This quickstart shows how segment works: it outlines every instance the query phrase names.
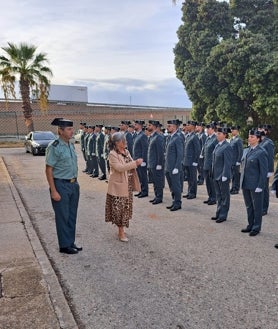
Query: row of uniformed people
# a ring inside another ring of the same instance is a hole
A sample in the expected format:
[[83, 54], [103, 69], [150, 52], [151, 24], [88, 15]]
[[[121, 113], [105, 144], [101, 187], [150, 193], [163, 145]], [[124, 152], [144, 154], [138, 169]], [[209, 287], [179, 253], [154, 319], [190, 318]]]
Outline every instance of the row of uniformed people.
[[[208, 200], [203, 202], [213, 206], [217, 201], [217, 191], [220, 187], [215, 182], [212, 175], [213, 163], [213, 152], [215, 147], [219, 142], [215, 133], [223, 132], [226, 138], [231, 131], [232, 136], [229, 144], [231, 147], [231, 177], [227, 178], [228, 183], [232, 180], [230, 194], [235, 194], [239, 193], [240, 183], [240, 167], [243, 150], [243, 144], [239, 134], [240, 126], [233, 126], [224, 133], [225, 127], [220, 127], [214, 122], [208, 125], [191, 121], [184, 124], [182, 129], [179, 128], [181, 122], [178, 120], [171, 120], [167, 122], [168, 137], [165, 137], [161, 132], [161, 126], [159, 122], [151, 119], [146, 129], [147, 135], [152, 134], [152, 123], [156, 122], [155, 131], [162, 136], [163, 144], [160, 151], [164, 150], [166, 158], [165, 176], [171, 189], [174, 189], [173, 193], [174, 201], [170, 208], [171, 212], [181, 208], [181, 201], [177, 195], [176, 190], [183, 190], [184, 176], [188, 182], [188, 192], [184, 197], [188, 199], [192, 199], [196, 198], [198, 184], [202, 184], [205, 179], [208, 196]], [[144, 161], [141, 166], [137, 169], [141, 185], [141, 192], [136, 195], [140, 198], [148, 196], [148, 182], [153, 180], [153, 176], [157, 178], [156, 171], [164, 175], [164, 165], [160, 168], [161, 164], [157, 164], [159, 169], [154, 172], [148, 165], [151, 160], [152, 152], [149, 153], [149, 160], [147, 156], [151, 137], [146, 135], [143, 131], [144, 121], [140, 120], [136, 120], [132, 126], [133, 132], [129, 131], [130, 125], [130, 121], [122, 121], [119, 129], [125, 134], [129, 151], [136, 158], [142, 157]], [[270, 126], [265, 125], [258, 128], [262, 133], [262, 143], [267, 151], [268, 155], [268, 178], [273, 172], [274, 144], [267, 136]], [[181, 146], [178, 152], [177, 163], [180, 163], [181, 169], [175, 167], [174, 173], [178, 170], [179, 175], [173, 174], [169, 174], [167, 167], [171, 166], [172, 160], [176, 158], [171, 153], [171, 142], [169, 147], [167, 146], [176, 132], [178, 136], [183, 136]], [[102, 171], [102, 176], [98, 179], [106, 179], [106, 168], [108, 166], [103, 159], [107, 159], [108, 154], [108, 150], [102, 142], [99, 152], [93, 153], [89, 150], [89, 163], [92, 156], [98, 158], [100, 153], [100, 159], [94, 162], [99, 164]], [[264, 196], [263, 216], [267, 213], [269, 201], [268, 184], [268, 180], [266, 180]], [[97, 135], [102, 134], [103, 135], [95, 138], [100, 141], [109, 138], [110, 131], [107, 126], [104, 134], [97, 131]], [[161, 191], [158, 196], [151, 200], [154, 204], [161, 203], [163, 198]], [[217, 220], [223, 220], [227, 217], [227, 213], [223, 213]], [[229, 199], [221, 201], [228, 205], [222, 207], [229, 209]], [[96, 168], [96, 174], [91, 172], [93, 177], [99, 176]], [[180, 184], [175, 183], [178, 176], [180, 180]], [[224, 186], [229, 189], [230, 184], [221, 184]], [[112, 127], [112, 133], [117, 130], [117, 127]], [[229, 167], [229, 163], [226, 159], [226, 166]], [[98, 124], [96, 128], [102, 128]], [[218, 217], [218, 210], [215, 217]], [[159, 184], [164, 187], [164, 183]]]
[[[248, 226], [242, 233], [249, 232], [251, 236], [255, 236], [260, 232], [262, 215], [266, 215], [269, 204], [269, 177], [273, 174], [274, 156], [274, 144], [268, 136], [270, 125], [263, 125], [255, 129], [250, 130], [248, 140], [249, 147], [243, 153], [243, 144], [239, 134], [240, 126], [224, 127], [220, 127], [213, 123], [206, 126], [207, 130], [207, 136], [203, 145], [197, 135], [195, 126], [201, 126], [193, 121], [188, 121], [183, 132], [178, 128], [180, 123], [178, 120], [169, 120], [167, 127], [169, 134], [166, 143], [165, 166], [165, 174], [172, 194], [173, 202], [168, 208], [173, 212], [181, 208], [181, 195], [183, 187], [183, 179], [184, 175], [183, 170], [185, 170], [188, 182], [188, 190], [187, 199], [192, 199], [196, 197], [197, 189], [197, 168], [199, 159], [203, 159], [203, 169], [205, 173], [207, 190], [209, 198], [204, 202], [210, 205], [217, 203], [216, 215], [211, 218], [218, 223], [226, 221], [230, 205], [230, 194], [238, 194], [241, 185], [243, 189], [243, 193], [248, 215]], [[251, 158], [246, 156], [248, 150], [258, 147]], [[251, 164], [251, 168], [256, 163], [255, 158], [258, 162], [252, 172], [246, 164]], [[229, 143], [227, 140], [230, 132], [232, 136]], [[243, 172], [240, 184], [240, 171]], [[252, 186], [249, 185], [248, 181], [254, 182]], [[232, 181], [232, 187], [230, 190], [230, 181]], [[254, 184], [256, 186], [253, 191]]]
[[[243, 234], [247, 232], [252, 236], [256, 235], [261, 231], [262, 216], [267, 214], [269, 203], [269, 177], [273, 175], [274, 167], [274, 144], [268, 136], [270, 129], [270, 125], [263, 125], [249, 131], [248, 146], [243, 152], [243, 144], [238, 134], [239, 127], [235, 126], [231, 129], [227, 127], [218, 127], [213, 123], [206, 126], [208, 135], [202, 148], [201, 153], [201, 157], [204, 161], [203, 167], [209, 199], [204, 202], [210, 205], [217, 203], [216, 215], [211, 218], [218, 223], [226, 221], [230, 205], [230, 194], [237, 194], [241, 185], [246, 206], [248, 221], [248, 227], [242, 230]], [[173, 204], [168, 207], [172, 212], [181, 208], [181, 202], [182, 180], [178, 175], [183, 165], [186, 171], [188, 180], [188, 193], [185, 197], [192, 199], [196, 197], [196, 170], [193, 169], [197, 166], [196, 160], [199, 151], [193, 126], [197, 124], [191, 121], [187, 123], [186, 128], [187, 132], [184, 136], [184, 145], [179, 137], [181, 134], [178, 129], [179, 121], [177, 120], [168, 121], [168, 129], [170, 133], [168, 144], [166, 150], [166, 175], [172, 194], [173, 200]], [[232, 137], [230, 142], [227, 141], [228, 135], [232, 131]], [[232, 188], [230, 191], [230, 180], [232, 180]], [[183, 164], [181, 159], [182, 150], [183, 152]], [[241, 183], [238, 182], [241, 176]]]

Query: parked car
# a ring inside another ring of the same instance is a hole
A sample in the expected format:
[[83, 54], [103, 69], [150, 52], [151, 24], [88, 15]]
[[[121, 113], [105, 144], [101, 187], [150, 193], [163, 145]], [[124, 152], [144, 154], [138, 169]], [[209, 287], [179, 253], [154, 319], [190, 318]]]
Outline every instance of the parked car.
[[50, 142], [54, 141], [57, 137], [53, 132], [49, 131], [35, 131], [28, 133], [28, 134], [25, 138], [25, 147], [26, 153], [32, 153], [33, 155], [44, 154], [47, 147]]

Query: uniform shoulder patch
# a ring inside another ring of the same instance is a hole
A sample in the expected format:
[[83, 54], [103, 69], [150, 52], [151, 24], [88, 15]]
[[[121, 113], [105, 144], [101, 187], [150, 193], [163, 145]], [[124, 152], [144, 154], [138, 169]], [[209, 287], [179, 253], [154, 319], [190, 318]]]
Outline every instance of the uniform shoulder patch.
[[55, 148], [59, 143], [59, 140], [55, 140], [52, 144]]

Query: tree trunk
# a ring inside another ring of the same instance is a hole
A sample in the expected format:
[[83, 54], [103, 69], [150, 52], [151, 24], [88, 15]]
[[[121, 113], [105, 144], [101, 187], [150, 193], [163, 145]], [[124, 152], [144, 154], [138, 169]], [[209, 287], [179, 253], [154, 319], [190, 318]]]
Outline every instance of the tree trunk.
[[29, 82], [22, 77], [20, 79], [20, 91], [22, 99], [22, 103], [23, 103], [22, 107], [24, 116], [25, 124], [27, 128], [27, 133], [31, 132], [29, 131], [34, 131], [34, 125], [32, 115], [32, 111], [30, 99], [30, 89]]

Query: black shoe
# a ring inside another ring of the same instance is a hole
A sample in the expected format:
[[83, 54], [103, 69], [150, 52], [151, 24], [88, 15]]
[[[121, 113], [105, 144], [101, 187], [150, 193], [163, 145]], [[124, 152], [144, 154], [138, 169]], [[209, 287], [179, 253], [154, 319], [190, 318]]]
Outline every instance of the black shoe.
[[191, 200], [189, 199], [195, 199], [196, 197], [196, 195], [188, 195], [187, 199]]
[[278, 248], [278, 244], [275, 244], [274, 246], [277, 250]]
[[251, 231], [251, 229], [247, 228], [243, 229], [240, 231], [243, 233], [250, 233]]
[[267, 211], [263, 211], [262, 213], [262, 217], [263, 216], [267, 215]]
[[84, 249], [82, 247], [78, 247], [74, 244], [72, 244], [71, 248], [76, 249], [77, 251], [81, 251]]
[[155, 198], [148, 201], [150, 202], [151, 203], [152, 203], [157, 199]]
[[162, 203], [162, 200], [155, 200], [151, 203], [154, 205]]
[[175, 205], [169, 209], [171, 210], [169, 211], [176, 211], [182, 208], [180, 207], [182, 206], [175, 206]]
[[173, 204], [169, 206], [166, 206], [167, 209], [171, 209], [173, 206]]
[[183, 198], [188, 198], [189, 194], [185, 194], [187, 195], [183, 195]]
[[220, 219], [220, 218], [216, 220], [216, 223], [222, 223], [223, 222], [227, 220], [224, 218]]
[[255, 236], [259, 234], [261, 232], [257, 231], [251, 231], [249, 234], [249, 236]]
[[87, 173], [89, 171], [86, 169], [84, 170], [82, 170], [82, 172]]
[[204, 183], [204, 181], [199, 181], [198, 180], [197, 185], [203, 185]]
[[218, 220], [218, 217], [214, 216], [210, 218], [212, 219], [210, 220]]
[[60, 248], [60, 253], [73, 254], [77, 254], [78, 252], [78, 250], [72, 247], [67, 247], [63, 248]]
[[100, 180], [106, 180], [106, 175], [104, 175], [98, 178]]
[[148, 196], [148, 194], [141, 194], [137, 197], [139, 198], [143, 198]]
[[211, 205], [215, 205], [216, 203], [216, 201], [210, 201], [206, 204]]
[[141, 195], [141, 191], [140, 193], [135, 194], [133, 195], [137, 197]]
[[208, 200], [206, 200], [202, 202], [205, 204], [207, 204], [211, 201]]
[[90, 177], [95, 178], [99, 176], [95, 174], [94, 175], [93, 173]]
[[235, 190], [232, 190], [230, 193], [230, 194], [235, 195], [235, 194], [239, 194], [239, 191]]

